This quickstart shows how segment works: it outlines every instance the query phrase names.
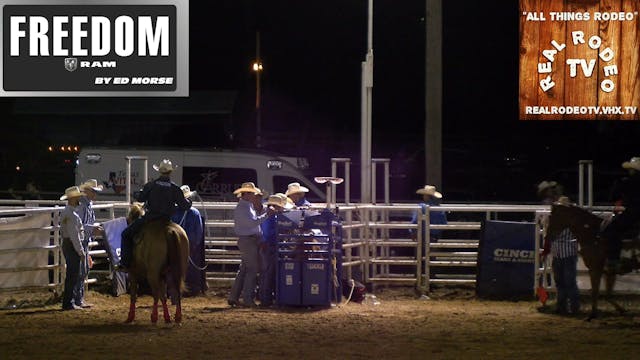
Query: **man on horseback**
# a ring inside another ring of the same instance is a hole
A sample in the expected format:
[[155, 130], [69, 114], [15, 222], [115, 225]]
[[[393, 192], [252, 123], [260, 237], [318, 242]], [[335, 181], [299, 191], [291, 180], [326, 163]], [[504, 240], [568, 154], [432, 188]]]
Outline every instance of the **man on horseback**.
[[616, 205], [620, 205], [624, 207], [624, 211], [614, 216], [612, 220], [603, 231], [601, 235], [608, 243], [608, 247], [607, 262], [605, 272], [620, 274], [624, 272], [620, 262], [620, 254], [624, 235], [636, 225], [640, 220], [640, 157], [634, 157], [627, 161], [622, 163], [622, 167], [628, 170], [628, 176], [621, 179], [614, 185], [613, 192], [613, 196], [616, 201]]
[[145, 223], [152, 220], [160, 219], [164, 219], [169, 223], [176, 210], [176, 206], [181, 210], [188, 210], [192, 205], [192, 201], [184, 196], [183, 192], [178, 185], [171, 181], [170, 176], [173, 170], [172, 161], [165, 159], [158, 165], [153, 164], [153, 168], [161, 174], [157, 179], [147, 182], [141, 191], [134, 193], [134, 197], [137, 201], [145, 203], [145, 215], [131, 223], [122, 233], [121, 258], [120, 263], [117, 270], [126, 272], [131, 264], [135, 236], [142, 228]]

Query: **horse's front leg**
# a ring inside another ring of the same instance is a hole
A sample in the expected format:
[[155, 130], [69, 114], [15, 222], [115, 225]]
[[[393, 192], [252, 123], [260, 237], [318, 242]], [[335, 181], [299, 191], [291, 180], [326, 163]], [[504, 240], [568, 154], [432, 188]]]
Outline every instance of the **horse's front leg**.
[[606, 299], [611, 305], [615, 307], [617, 311], [621, 314], [625, 313], [626, 309], [615, 301], [613, 298], [613, 290], [615, 283], [616, 277], [616, 273], [607, 273], [605, 278], [606, 292]]
[[590, 280], [591, 286], [591, 296], [592, 304], [591, 313], [587, 319], [587, 321], [591, 321], [593, 319], [597, 317], [597, 307], [599, 292], [600, 283], [602, 272], [602, 268], [598, 269], [592, 268], [594, 269], [589, 269]]
[[134, 278], [130, 276], [130, 304], [128, 316], [126, 322], [126, 323], [130, 323], [134, 321], [135, 317], [137, 294], [138, 289], [138, 285]]

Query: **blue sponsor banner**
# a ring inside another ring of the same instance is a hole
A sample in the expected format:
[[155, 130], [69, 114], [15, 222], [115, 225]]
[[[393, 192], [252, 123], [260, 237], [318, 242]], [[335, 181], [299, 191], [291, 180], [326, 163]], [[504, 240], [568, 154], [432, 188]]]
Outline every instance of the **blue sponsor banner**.
[[121, 234], [123, 230], [127, 227], [127, 223], [125, 217], [121, 217], [103, 223], [102, 225], [104, 229], [106, 238], [107, 240], [105, 246], [107, 249], [109, 258], [111, 262], [114, 266], [120, 263], [121, 246]]
[[478, 269], [476, 285], [477, 296], [489, 298], [512, 298], [533, 296], [535, 261], [535, 223], [485, 220], [483, 221], [478, 253]]

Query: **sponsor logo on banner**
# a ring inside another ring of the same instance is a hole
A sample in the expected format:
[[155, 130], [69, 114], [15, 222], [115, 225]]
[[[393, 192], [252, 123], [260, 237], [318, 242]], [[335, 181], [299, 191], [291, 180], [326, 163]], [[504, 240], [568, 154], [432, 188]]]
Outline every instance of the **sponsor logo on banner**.
[[139, 0], [126, 3], [114, 0], [0, 0], [2, 23], [0, 42], [2, 71], [0, 79], [0, 96], [109, 96], [125, 97], [154, 96], [188, 96], [188, 0]]

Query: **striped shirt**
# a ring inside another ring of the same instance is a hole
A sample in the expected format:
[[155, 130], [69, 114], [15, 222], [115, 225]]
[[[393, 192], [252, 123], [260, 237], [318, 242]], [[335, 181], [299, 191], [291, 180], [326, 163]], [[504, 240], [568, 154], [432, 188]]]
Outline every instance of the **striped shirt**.
[[569, 228], [566, 228], [557, 235], [554, 238], [551, 243], [551, 254], [556, 258], [564, 258], [577, 256], [578, 250], [578, 243], [575, 235], [571, 232]]

